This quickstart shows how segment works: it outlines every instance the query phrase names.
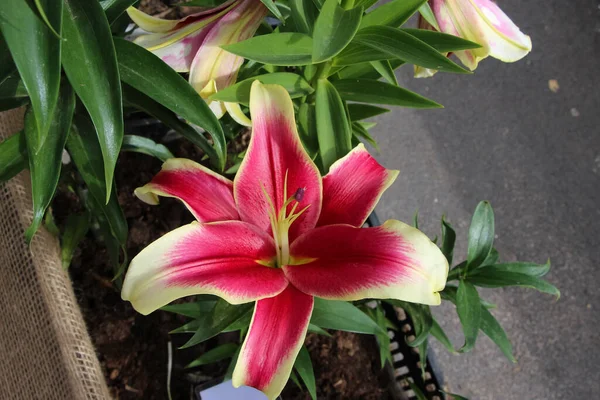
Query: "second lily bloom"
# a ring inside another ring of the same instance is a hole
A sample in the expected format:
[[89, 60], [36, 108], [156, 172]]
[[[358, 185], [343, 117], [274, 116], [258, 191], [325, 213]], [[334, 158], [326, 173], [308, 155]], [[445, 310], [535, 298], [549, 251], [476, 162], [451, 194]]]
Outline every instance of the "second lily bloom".
[[[481, 44], [481, 48], [470, 50], [459, 51], [455, 53], [462, 63], [471, 70], [475, 70], [480, 60], [490, 56], [505, 62], [515, 62], [526, 56], [532, 49], [531, 39], [521, 31], [503, 11], [491, 0], [429, 0], [439, 31], [466, 39]], [[417, 70], [415, 74], [419, 77], [431, 76], [433, 71]], [[429, 29], [435, 29], [422, 20], [419, 27]]]
[[[194, 88], [208, 103], [218, 119], [228, 110], [230, 105], [221, 102], [208, 100], [209, 96], [235, 83], [239, 69], [244, 59], [222, 49], [221, 46], [242, 41], [252, 37], [267, 14], [267, 8], [258, 0], [230, 0], [215, 8], [190, 15], [180, 20], [165, 20], [150, 16], [132, 7], [127, 10], [130, 17], [141, 29], [150, 33], [138, 36], [134, 42], [152, 52], [178, 72], [189, 72], [189, 81]], [[235, 119], [245, 118], [240, 110], [229, 110]]]

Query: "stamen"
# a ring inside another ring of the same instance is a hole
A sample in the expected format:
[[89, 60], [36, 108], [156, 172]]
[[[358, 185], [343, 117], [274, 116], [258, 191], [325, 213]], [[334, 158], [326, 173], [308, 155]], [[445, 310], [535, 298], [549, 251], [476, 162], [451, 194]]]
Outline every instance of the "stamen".
[[[296, 213], [300, 201], [304, 198], [306, 188], [298, 188], [291, 197], [287, 198], [287, 187], [288, 171], [286, 170], [284, 181], [283, 198], [286, 199], [278, 212], [275, 207], [274, 201], [269, 195], [264, 184], [260, 183], [262, 191], [267, 201], [268, 209], [267, 211], [270, 221], [273, 237], [276, 243], [277, 259], [277, 266], [280, 267], [289, 263], [289, 238], [288, 234], [290, 226], [311, 206], [308, 205]], [[291, 210], [288, 214], [287, 207], [293, 203]]]

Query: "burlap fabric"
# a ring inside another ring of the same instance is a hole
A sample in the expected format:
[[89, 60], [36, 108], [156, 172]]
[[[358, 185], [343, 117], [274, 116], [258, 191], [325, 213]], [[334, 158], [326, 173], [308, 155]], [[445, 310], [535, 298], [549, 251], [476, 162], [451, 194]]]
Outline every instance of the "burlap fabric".
[[[32, 218], [32, 203], [30, 193], [30, 175], [26, 170], [8, 182], [0, 185], [0, 399], [49, 400], [110, 399], [100, 366], [75, 298], [68, 274], [61, 267], [59, 245], [57, 239], [42, 228], [36, 235], [30, 247], [24, 243], [24, 232]], [[0, 112], [0, 141], [21, 129], [24, 109]]]

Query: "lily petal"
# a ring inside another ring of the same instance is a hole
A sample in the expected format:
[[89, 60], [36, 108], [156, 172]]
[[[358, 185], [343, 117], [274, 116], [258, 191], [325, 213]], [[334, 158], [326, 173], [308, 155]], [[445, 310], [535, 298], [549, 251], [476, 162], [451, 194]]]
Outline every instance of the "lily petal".
[[506, 16], [499, 7], [490, 0], [432, 0], [431, 5], [437, 21], [442, 32], [458, 36], [479, 43], [483, 48], [461, 51], [455, 53], [464, 65], [473, 70], [477, 67], [479, 61], [490, 55], [505, 62], [513, 62], [522, 58], [530, 52], [532, 47], [530, 38], [521, 32], [517, 26]]
[[233, 197], [233, 182], [219, 175], [207, 168], [197, 163], [187, 159], [168, 159], [163, 165], [161, 171], [146, 185], [135, 190], [135, 195], [147, 204], [156, 205], [159, 201], [158, 196], [173, 197], [180, 199], [192, 213], [199, 222], [208, 222], [232, 220], [240, 220]]
[[[321, 209], [322, 191], [322, 181], [318, 169], [302, 146], [296, 127], [292, 102], [286, 90], [278, 85], [264, 85], [257, 80], [252, 83], [250, 98], [250, 109], [252, 120], [253, 131], [248, 149], [234, 181], [234, 197], [242, 220], [252, 223], [268, 232], [272, 232], [268, 213], [269, 203], [265, 193], [269, 196], [277, 210], [300, 188], [304, 188], [304, 195], [297, 207], [297, 211], [309, 206], [290, 228], [290, 241], [315, 226]], [[283, 193], [287, 175], [287, 193]]]
[[359, 144], [352, 151], [332, 165], [329, 172], [323, 179], [323, 203], [318, 226], [338, 224], [347, 224], [357, 227], [361, 227], [375, 207], [384, 191], [394, 182], [399, 172], [395, 170], [388, 170], [381, 166], [368, 152], [363, 144]]
[[186, 296], [200, 294], [214, 294], [233, 304], [239, 304], [277, 295], [286, 288], [287, 282], [281, 270], [267, 266], [275, 260], [276, 252], [272, 238], [252, 225], [237, 221], [228, 221], [205, 224], [193, 223], [179, 228], [158, 239], [139, 253], [131, 262], [122, 288], [122, 298], [131, 302], [134, 308], [139, 312], [146, 315], [176, 299]]
[[243, 345], [233, 375], [233, 386], [238, 387], [242, 385], [251, 386], [264, 392], [269, 399], [275, 399], [282, 391], [289, 377], [296, 358], [304, 341], [312, 312], [314, 302], [313, 297], [305, 294], [290, 285], [284, 291], [274, 297], [257, 301], [250, 328]]
[[179, 20], [171, 20], [163, 19], [148, 15], [132, 6], [127, 8], [127, 12], [132, 21], [142, 29], [147, 32], [156, 33], [165, 33], [177, 29], [181, 29], [194, 23], [220, 13], [222, 11], [230, 7], [236, 0], [229, 0], [218, 6], [207, 10], [189, 15]]
[[411, 302], [435, 305], [440, 304], [440, 291], [444, 289], [448, 272], [448, 264], [442, 252], [420, 231], [399, 221], [389, 220], [383, 226], [372, 228], [357, 228], [346, 225], [331, 225], [317, 228], [298, 238], [291, 246], [292, 265], [283, 268], [287, 278], [298, 289], [308, 294], [327, 299], [344, 300], [357, 300], [365, 298], [392, 298]]
[[257, 0], [241, 0], [234, 5], [210, 30], [196, 54], [191, 65], [189, 80], [191, 85], [205, 98], [214, 93], [205, 93], [204, 89], [209, 81], [214, 80], [217, 88], [221, 90], [233, 84], [237, 77], [237, 73], [244, 59], [222, 49], [221, 46], [245, 40], [253, 36], [262, 21], [267, 14], [267, 9]]

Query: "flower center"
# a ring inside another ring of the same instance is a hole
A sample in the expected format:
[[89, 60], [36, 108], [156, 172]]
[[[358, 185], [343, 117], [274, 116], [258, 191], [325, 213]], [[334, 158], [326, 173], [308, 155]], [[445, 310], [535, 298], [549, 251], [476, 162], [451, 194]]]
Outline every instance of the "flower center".
[[[281, 267], [289, 264], [290, 259], [289, 248], [289, 230], [291, 226], [310, 206], [310, 204], [298, 211], [296, 211], [300, 201], [303, 199], [306, 189], [304, 188], [298, 188], [292, 196], [288, 197], [287, 186], [288, 171], [286, 169], [283, 192], [283, 198], [286, 199], [282, 206], [277, 210], [273, 202], [262, 183], [260, 184], [268, 204], [268, 211], [274, 240], [275, 240], [277, 252], [277, 266]], [[288, 213], [288, 206], [292, 206]]]

